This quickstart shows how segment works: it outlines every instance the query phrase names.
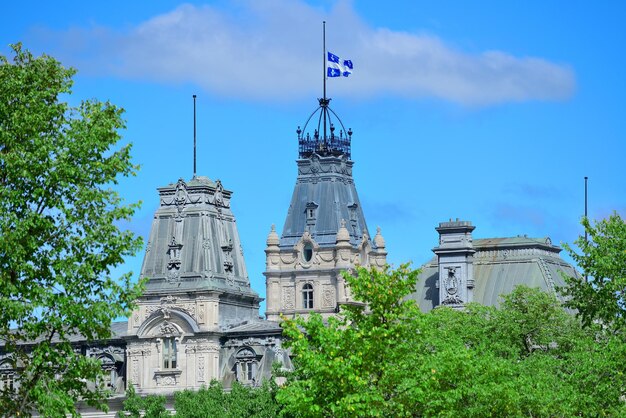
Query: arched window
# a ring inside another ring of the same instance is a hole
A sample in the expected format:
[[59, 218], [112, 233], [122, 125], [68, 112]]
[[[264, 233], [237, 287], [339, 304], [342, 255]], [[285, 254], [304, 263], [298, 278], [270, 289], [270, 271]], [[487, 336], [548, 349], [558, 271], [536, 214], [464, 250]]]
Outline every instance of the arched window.
[[303, 258], [305, 262], [307, 262], [311, 261], [313, 254], [313, 247], [311, 243], [309, 242], [308, 242], [304, 245], [303, 250]]
[[303, 293], [303, 308], [306, 309], [313, 309], [313, 286], [309, 283], [308, 283], [303, 286], [302, 295]]
[[252, 349], [245, 348], [236, 353], [236, 363], [233, 371], [236, 373], [236, 379], [240, 382], [247, 385], [251, 384], [254, 385], [257, 380], [258, 357]]
[[14, 374], [12, 373], [2, 373], [1, 384], [2, 382], [1, 387], [6, 391], [13, 391], [14, 389]]

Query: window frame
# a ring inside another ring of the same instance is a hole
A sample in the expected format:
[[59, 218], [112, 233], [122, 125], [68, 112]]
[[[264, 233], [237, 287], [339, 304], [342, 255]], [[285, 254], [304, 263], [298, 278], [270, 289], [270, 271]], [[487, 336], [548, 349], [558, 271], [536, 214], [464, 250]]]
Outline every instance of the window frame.
[[162, 340], [162, 362], [161, 362], [163, 370], [176, 370], [178, 365], [177, 358], [178, 351], [177, 342], [177, 337], [163, 337]]
[[310, 283], [305, 283], [302, 288], [302, 295], [303, 309], [312, 310], [314, 307], [314, 289], [312, 284]]

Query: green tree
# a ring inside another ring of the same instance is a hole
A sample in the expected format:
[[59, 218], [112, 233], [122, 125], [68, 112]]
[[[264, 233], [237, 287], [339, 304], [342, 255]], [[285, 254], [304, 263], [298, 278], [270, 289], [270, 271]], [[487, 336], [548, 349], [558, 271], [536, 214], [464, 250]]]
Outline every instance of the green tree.
[[176, 417], [187, 418], [273, 418], [279, 416], [280, 408], [274, 397], [276, 388], [265, 381], [262, 386], [255, 388], [247, 387], [235, 382], [229, 392], [225, 392], [221, 384], [213, 380], [208, 387], [204, 387], [197, 391], [186, 390], [175, 394], [175, 401]]
[[411, 385], [410, 377], [419, 351], [421, 315], [414, 301], [403, 300], [414, 288], [418, 271], [411, 271], [406, 264], [394, 271], [388, 267], [382, 270], [357, 268], [355, 275], [344, 274], [355, 300], [363, 303], [342, 306], [341, 316], [330, 318], [325, 322], [319, 314], [313, 314], [307, 319], [286, 319], [282, 324], [287, 343], [294, 356], [294, 370], [287, 378], [287, 383], [278, 392], [277, 399], [285, 408], [285, 412], [297, 416], [315, 417], [330, 416], [338, 417], [359, 416], [401, 416], [409, 414], [403, 395]]
[[113, 188], [120, 177], [134, 175], [138, 167], [131, 162], [130, 145], [119, 146], [123, 110], [107, 102], [88, 100], [73, 108], [61, 99], [71, 94], [73, 69], [64, 67], [51, 56], [35, 57], [18, 44], [13, 46], [13, 62], [0, 55], [0, 342], [11, 366], [20, 370], [16, 389], [5, 388], [0, 395], [0, 409], [8, 416], [28, 416], [33, 410], [48, 416], [75, 414], [75, 402], [81, 398], [91, 405], [106, 409], [105, 391], [88, 383], [96, 381], [101, 372], [99, 362], [76, 353], [70, 342], [73, 335], [79, 334], [91, 341], [109, 338], [111, 319], [129, 314], [141, 287], [131, 283], [129, 274], [114, 278], [112, 270], [140, 248], [141, 240], [120, 227], [120, 223], [131, 218], [138, 204], [125, 205]]
[[357, 268], [357, 275], [345, 275], [355, 299], [363, 303], [344, 307], [339, 317], [325, 321], [317, 314], [306, 319], [284, 320], [284, 334], [294, 357], [294, 371], [287, 374], [287, 383], [277, 392], [277, 399], [284, 407], [283, 415], [300, 417], [405, 416], [415, 417], [556, 416], [625, 416], [626, 406], [622, 399], [626, 392], [626, 347], [620, 336], [601, 333], [599, 326], [583, 327], [578, 319], [567, 313], [555, 296], [522, 285], [504, 297], [500, 308], [469, 304], [462, 310], [440, 307], [426, 314], [420, 312], [413, 301], [405, 300], [415, 284], [416, 273], [403, 266], [395, 271], [388, 268], [382, 271]]
[[148, 418], [166, 418], [172, 416], [166, 408], [166, 398], [162, 395], [148, 395], [144, 397], [139, 396], [135, 390], [134, 385], [130, 384], [126, 392], [126, 398], [123, 403], [123, 409], [117, 413], [117, 418], [139, 418], [143, 417]]
[[582, 223], [588, 235], [588, 240], [581, 236], [575, 242], [582, 253], [578, 253], [568, 245], [564, 246], [584, 273], [585, 278], [577, 277], [565, 277], [567, 285], [562, 291], [568, 299], [567, 305], [571, 308], [575, 309], [585, 325], [589, 325], [596, 320], [601, 321], [605, 326], [624, 331], [626, 327], [626, 222], [616, 212], [607, 219], [602, 220], [592, 225], [588, 218], [583, 218]]

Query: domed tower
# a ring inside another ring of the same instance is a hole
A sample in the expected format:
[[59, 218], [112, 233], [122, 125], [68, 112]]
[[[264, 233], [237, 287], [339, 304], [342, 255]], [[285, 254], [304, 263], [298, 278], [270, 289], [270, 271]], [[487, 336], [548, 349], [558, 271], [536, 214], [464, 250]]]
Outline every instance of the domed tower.
[[[280, 330], [259, 321], [258, 310], [261, 299], [250, 286], [236, 223], [230, 206], [231, 192], [223, 187], [221, 182], [198, 176], [187, 182], [182, 180], [158, 189], [160, 204], [154, 216], [140, 276], [147, 279], [145, 290], [137, 302], [137, 307], [130, 317], [125, 338], [127, 342], [127, 377], [140, 393], [165, 393], [188, 388], [196, 389], [216, 378], [226, 383], [236, 378], [245, 383], [248, 377], [265, 375], [275, 357], [264, 355], [271, 343], [257, 343], [279, 335]], [[248, 338], [248, 345], [243, 348], [242, 338]]]
[[281, 316], [305, 315], [316, 311], [324, 316], [334, 315], [339, 304], [351, 301], [350, 294], [344, 283], [342, 272], [355, 266], [383, 266], [386, 262], [386, 251], [380, 231], [372, 242], [365, 220], [352, 175], [351, 145], [352, 129], [346, 130], [341, 120], [329, 106], [330, 99], [319, 99], [319, 106], [311, 115], [302, 128], [298, 127], [299, 158], [297, 162], [298, 173], [290, 205], [280, 239], [273, 226], [267, 240], [266, 256], [266, 282], [267, 298], [266, 315], [268, 320], [279, 320]]

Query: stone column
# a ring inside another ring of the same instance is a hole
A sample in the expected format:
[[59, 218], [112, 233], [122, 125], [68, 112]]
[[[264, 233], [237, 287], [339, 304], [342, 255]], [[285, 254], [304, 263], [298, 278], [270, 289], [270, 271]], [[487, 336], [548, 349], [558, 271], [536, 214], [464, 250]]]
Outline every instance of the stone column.
[[472, 237], [472, 231], [476, 228], [468, 221], [460, 221], [457, 217], [457, 221], [442, 222], [436, 229], [440, 235], [439, 246], [432, 250], [438, 256], [439, 276], [439, 304], [461, 309], [464, 304], [472, 301], [474, 284], [473, 271], [473, 255], [476, 251], [473, 246]]

